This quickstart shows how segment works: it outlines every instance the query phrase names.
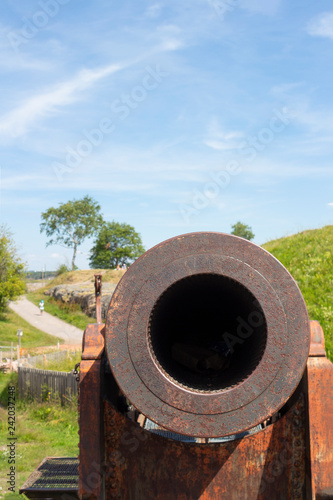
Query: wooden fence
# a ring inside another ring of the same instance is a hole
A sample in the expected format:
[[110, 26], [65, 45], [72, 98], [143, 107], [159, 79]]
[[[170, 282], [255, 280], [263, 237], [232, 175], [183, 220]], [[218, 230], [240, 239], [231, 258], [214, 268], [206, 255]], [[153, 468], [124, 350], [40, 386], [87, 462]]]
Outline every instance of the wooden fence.
[[20, 398], [29, 397], [39, 400], [43, 400], [43, 395], [51, 393], [50, 397], [59, 396], [63, 402], [69, 397], [78, 395], [78, 383], [75, 375], [71, 372], [64, 372], [43, 370], [32, 368], [18, 367], [18, 384], [19, 396]]

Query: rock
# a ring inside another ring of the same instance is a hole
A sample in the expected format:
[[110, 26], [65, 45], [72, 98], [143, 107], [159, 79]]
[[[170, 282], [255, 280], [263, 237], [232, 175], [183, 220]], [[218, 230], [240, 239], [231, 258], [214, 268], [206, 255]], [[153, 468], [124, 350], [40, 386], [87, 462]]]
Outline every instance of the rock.
[[[51, 288], [43, 293], [46, 295], [52, 296], [59, 301], [70, 304], [79, 304], [83, 312], [88, 315], [96, 318], [96, 307], [95, 292], [93, 284], [84, 285], [82, 284], [77, 284], [75, 285], [59, 285]], [[106, 317], [109, 305], [114, 291], [117, 285], [109, 283], [103, 283], [101, 301], [101, 307], [102, 319], [104, 320]]]

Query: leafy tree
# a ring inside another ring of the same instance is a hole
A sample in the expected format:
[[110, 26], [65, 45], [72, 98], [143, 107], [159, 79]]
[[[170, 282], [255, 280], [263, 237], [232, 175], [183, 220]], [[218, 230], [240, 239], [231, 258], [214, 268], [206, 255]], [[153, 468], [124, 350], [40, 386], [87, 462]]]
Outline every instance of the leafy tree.
[[232, 226], [233, 231], [230, 233], [232, 234], [246, 239], [251, 241], [254, 237], [255, 236], [253, 232], [251, 227], [239, 221], [237, 223]]
[[100, 230], [91, 252], [90, 261], [90, 266], [93, 268], [115, 268], [119, 265], [129, 265], [145, 251], [142, 245], [141, 237], [135, 230], [133, 227], [124, 223], [118, 223], [114, 221], [105, 223]]
[[45, 212], [41, 214], [42, 220], [43, 221], [40, 225], [40, 232], [44, 231], [48, 237], [55, 236], [47, 242], [46, 246], [54, 244], [61, 244], [66, 247], [73, 248], [72, 267], [73, 271], [75, 268], [75, 260], [78, 246], [87, 238], [94, 235], [103, 222], [102, 216], [100, 214], [100, 205], [87, 195], [83, 199], [68, 201], [67, 203], [59, 204], [58, 208], [51, 207]]
[[8, 300], [14, 300], [25, 292], [24, 269], [24, 265], [17, 255], [17, 251], [11, 234], [5, 226], [0, 226], [0, 316], [4, 313]]

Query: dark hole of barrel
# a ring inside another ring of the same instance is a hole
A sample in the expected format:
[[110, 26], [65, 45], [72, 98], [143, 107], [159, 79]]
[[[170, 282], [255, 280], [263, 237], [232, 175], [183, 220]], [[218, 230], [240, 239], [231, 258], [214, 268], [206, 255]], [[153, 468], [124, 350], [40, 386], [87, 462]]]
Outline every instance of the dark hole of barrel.
[[253, 294], [239, 282], [222, 275], [203, 273], [184, 278], [171, 285], [158, 299], [150, 315], [148, 336], [151, 352], [155, 360], [165, 374], [175, 382], [194, 391], [211, 392], [226, 390], [244, 381], [257, 367], [264, 353], [267, 340], [267, 327], [263, 310]]

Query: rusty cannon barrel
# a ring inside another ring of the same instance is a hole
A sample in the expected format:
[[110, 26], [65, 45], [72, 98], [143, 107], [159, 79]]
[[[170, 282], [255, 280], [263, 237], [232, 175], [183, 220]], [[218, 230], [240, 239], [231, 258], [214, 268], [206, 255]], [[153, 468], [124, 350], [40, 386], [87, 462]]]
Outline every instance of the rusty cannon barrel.
[[264, 249], [246, 240], [227, 234], [205, 232], [185, 234], [168, 240], [154, 247], [139, 258], [127, 271], [116, 288], [108, 312], [105, 331], [105, 342], [108, 361], [118, 386], [137, 410], [162, 427], [180, 434], [205, 438], [233, 435], [254, 427], [276, 413], [292, 395], [302, 378], [309, 353], [310, 331], [307, 309], [297, 284], [283, 265]]
[[79, 457], [45, 459], [20, 490], [30, 498], [70, 498], [84, 500], [108, 500], [114, 498], [125, 500], [231, 500], [297, 500], [333, 498], [333, 440], [332, 425], [333, 403], [333, 365], [326, 356], [323, 331], [317, 321], [309, 321], [304, 301], [297, 284], [282, 264], [262, 248], [241, 238], [219, 233], [204, 232], [181, 235], [161, 243], [144, 254], [126, 271], [113, 294], [104, 326], [101, 314], [102, 275], [96, 275], [96, 324], [87, 325], [83, 338], [83, 349], [79, 372]]

